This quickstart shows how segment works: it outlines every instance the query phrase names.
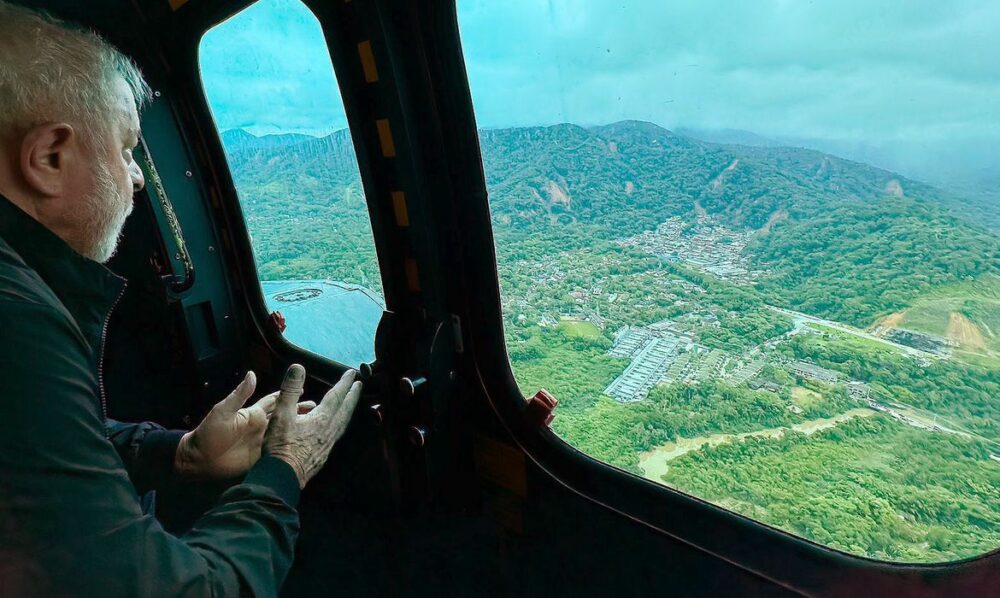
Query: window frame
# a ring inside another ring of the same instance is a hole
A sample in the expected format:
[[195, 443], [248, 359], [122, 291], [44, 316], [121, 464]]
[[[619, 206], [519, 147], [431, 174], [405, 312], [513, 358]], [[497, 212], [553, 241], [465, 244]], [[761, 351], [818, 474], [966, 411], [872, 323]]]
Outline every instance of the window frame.
[[[422, 198], [428, 206], [450, 213], [451, 219], [423, 219], [429, 239], [454, 239], [456, 246], [437, 248], [455, 254], [459, 270], [436, 277], [427, 275], [430, 289], [461, 318], [465, 350], [461, 366], [511, 440], [526, 453], [531, 467], [577, 495], [630, 521], [797, 592], [848, 592], [860, 587], [879, 594], [936, 591], [959, 594], [1000, 585], [1000, 549], [964, 560], [939, 564], [903, 564], [879, 561], [844, 553], [765, 525], [679, 491], [639, 477], [592, 458], [569, 445], [550, 430], [526, 425], [523, 415], [525, 401], [515, 381], [505, 345], [494, 240], [475, 118], [462, 52], [456, 2], [422, 0], [404, 8], [377, 0], [364, 21], [332, 22], [338, 8], [313, 0], [305, 2], [321, 22], [346, 110], [369, 207], [388, 311], [404, 312], [413, 306], [405, 286], [404, 257], [415, 248], [391, 228], [391, 213], [376, 200], [389, 192], [388, 182], [413, 182], [419, 168], [429, 165], [447, 174], [448, 186], [434, 198]], [[222, 147], [201, 86], [197, 51], [202, 33], [250, 4], [253, 0], [234, 0], [227, 2], [192, 2], [182, 9], [182, 71], [174, 74], [189, 87], [185, 97], [191, 105], [187, 129], [200, 130], [197, 145], [215, 180], [210, 181], [223, 232], [230, 240], [242, 296], [260, 334], [276, 356], [301, 360], [321, 378], [332, 379], [343, 371], [342, 365], [305, 352], [271, 330], [242, 213]], [[334, 39], [335, 33], [357, 26], [381, 29], [386, 48], [380, 46], [380, 74], [387, 84], [376, 90], [363, 89], [350, 38]], [[400, 159], [407, 174], [385, 166], [378, 157], [373, 119], [378, 114], [389, 114], [422, 153]], [[433, 108], [409, 104], [408, 88], [418, 79], [433, 87]], [[420, 131], [435, 131], [441, 143], [435, 146], [418, 139]], [[424, 63], [425, 72], [404, 71], [410, 60]], [[404, 13], [416, 19], [405, 27], [397, 23]], [[399, 31], [413, 29], [405, 38]], [[387, 62], [394, 68], [381, 70]]]
[[[303, 363], [311, 377], [331, 386], [348, 369], [357, 365], [344, 363], [293, 344], [271, 323], [243, 209], [201, 77], [201, 44], [206, 33], [254, 4], [258, 0], [224, 0], [217, 2], [180, 3], [177, 7], [175, 37], [168, 60], [182, 66], [174, 72], [178, 85], [175, 101], [183, 105], [181, 129], [197, 133], [188, 143], [196, 148], [206, 170], [203, 177], [211, 202], [216, 227], [222, 238], [236, 301], [244, 306], [249, 317], [247, 324], [264, 344], [267, 354], [249, 357], [266, 368], [274, 361]], [[312, 13], [321, 27], [345, 113], [357, 160], [368, 209], [382, 281], [385, 309], [374, 338], [377, 363], [385, 350], [386, 315], [400, 304], [401, 290], [396, 270], [386, 255], [393, 243], [385, 240], [386, 214], [373, 205], [373, 199], [383, 190], [372, 182], [378, 179], [373, 136], [366, 126], [367, 112], [356, 98], [362, 90], [353, 84], [357, 68], [351, 60], [348, 40], [335, 38], [336, 28], [330, 26], [331, 15], [323, 3], [315, 0], [298, 0]], [[373, 364], [360, 364], [363, 377], [371, 372]]]
[[[200, 26], [195, 49], [196, 70], [198, 85], [196, 95], [207, 110], [214, 137], [205, 140], [222, 152], [224, 168], [219, 169], [218, 174], [225, 177], [219, 189], [223, 195], [235, 197], [235, 203], [227, 196], [228, 217], [238, 224], [229, 228], [240, 258], [237, 262], [243, 274], [242, 285], [257, 327], [272, 350], [277, 354], [300, 360], [304, 357], [315, 366], [335, 372], [334, 382], [344, 370], [370, 364], [348, 364], [332, 356], [325, 355], [294, 343], [271, 322], [271, 313], [268, 309], [247, 218], [222, 140], [222, 132], [214, 118], [201, 70], [202, 59], [201, 50], [206, 35], [225, 22], [238, 17], [244, 11], [250, 8], [260, 0], [234, 0], [220, 3], [218, 9], [211, 14], [209, 27]], [[364, 176], [360, 173], [362, 144], [356, 138], [356, 130], [349, 114], [335, 54], [336, 48], [332, 44], [320, 15], [305, 0], [289, 0], [298, 2], [312, 14], [323, 35], [325, 47], [329, 54], [332, 77], [340, 92], [348, 129], [357, 157], [359, 174], [369, 207], [367, 211], [373, 232], [373, 242], [383, 286], [384, 313], [390, 309], [385, 271], [374, 234], [375, 224]], [[372, 338], [373, 345], [377, 345], [377, 338]]]
[[517, 445], [525, 451], [534, 466], [576, 494], [633, 521], [796, 591], [816, 592], [843, 591], [842, 580], [849, 576], [852, 587], [862, 587], [871, 592], [922, 592], [933, 586], [938, 591], [959, 593], [1000, 583], [1000, 547], [981, 555], [944, 563], [898, 563], [853, 555], [770, 526], [671, 487], [655, 483], [598, 460], [568, 444], [547, 427], [535, 428], [524, 425], [524, 398], [515, 380], [505, 343], [499, 283], [486, 186], [471, 95], [462, 54], [457, 6], [454, 0], [434, 9], [434, 32], [442, 49], [447, 67], [435, 73], [442, 83], [436, 87], [452, 97], [445, 111], [471, 130], [476, 139], [459, 138], [450, 156], [463, 165], [452, 169], [463, 174], [457, 205], [468, 206], [480, 198], [477, 213], [466, 216], [491, 232], [470, 237], [472, 245], [463, 252], [470, 256], [489, 256], [491, 263], [472, 264], [467, 272], [474, 280], [475, 296], [491, 299], [469, 303], [469, 329], [481, 388]]

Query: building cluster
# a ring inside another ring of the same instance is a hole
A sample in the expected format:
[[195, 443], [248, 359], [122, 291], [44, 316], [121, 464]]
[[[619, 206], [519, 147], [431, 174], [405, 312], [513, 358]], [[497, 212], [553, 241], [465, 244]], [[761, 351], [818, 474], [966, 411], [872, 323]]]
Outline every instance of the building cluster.
[[[621, 402], [633, 402], [645, 399], [654, 386], [661, 383], [694, 383], [719, 378], [727, 378], [737, 371], [742, 378], [763, 368], [762, 360], [749, 366], [740, 362], [727, 352], [698, 344], [690, 333], [681, 328], [673, 321], [667, 320], [648, 326], [626, 326], [617, 332], [609, 355], [632, 360], [625, 370], [605, 389], [605, 393]], [[738, 362], [736, 368], [727, 374], [724, 369], [734, 361]]]
[[698, 224], [692, 225], [677, 217], [673, 217], [660, 224], [655, 231], [646, 231], [618, 242], [623, 246], [635, 248], [667, 260], [689, 264], [720, 278], [735, 282], [748, 283], [761, 273], [751, 269], [751, 264], [744, 251], [752, 236], [752, 231], [741, 232], [713, 223], [707, 218], [700, 219]]
[[870, 388], [868, 384], [856, 380], [852, 380], [847, 384], [848, 391], [851, 397], [856, 400], [863, 401], [870, 401]]
[[755, 378], [763, 369], [767, 363], [763, 356], [758, 356], [743, 360], [730, 372], [728, 378], [731, 384], [737, 385], [746, 383]]
[[[684, 350], [685, 339], [670, 334], [648, 335], [643, 332], [632, 337], [626, 332], [628, 346], [635, 346], [635, 351], [631, 356], [631, 362], [624, 372], [610, 384], [604, 393], [622, 402], [633, 402], [645, 399], [651, 389], [664, 380], [669, 368]], [[621, 348], [617, 353], [622, 356], [628, 349]], [[616, 354], [613, 347], [612, 354]]]
[[[741, 355], [703, 346], [696, 341], [690, 323], [670, 320], [666, 320], [647, 326], [624, 326], [615, 335], [613, 345], [608, 354], [613, 357], [630, 359], [629, 366], [604, 390], [606, 394], [623, 403], [644, 400], [656, 385], [662, 383], [681, 383], [694, 384], [715, 379], [725, 380], [732, 385], [746, 384], [753, 389], [778, 393], [781, 388], [777, 383], [758, 377], [770, 361], [758, 348]], [[800, 378], [829, 384], [836, 384], [846, 381], [842, 373], [800, 360], [786, 361], [782, 359], [770, 362]], [[871, 403], [869, 385], [855, 380], [846, 380], [848, 393], [856, 400]]]
[[716, 349], [710, 349], [698, 345], [691, 351], [685, 353], [672, 363], [663, 379], [663, 382], [680, 383], [697, 383], [701, 381], [722, 377], [723, 369], [730, 361], [730, 355], [724, 351]]
[[809, 379], [831, 384], [835, 384], [841, 379], [841, 373], [831, 370], [803, 361], [795, 361], [790, 364], [790, 369], [792, 373], [804, 379]]

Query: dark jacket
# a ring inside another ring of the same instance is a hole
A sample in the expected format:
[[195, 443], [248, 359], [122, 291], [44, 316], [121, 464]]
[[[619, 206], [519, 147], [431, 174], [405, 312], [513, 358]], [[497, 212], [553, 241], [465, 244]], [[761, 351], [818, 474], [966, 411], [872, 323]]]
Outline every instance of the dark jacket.
[[170, 480], [179, 435], [150, 424], [123, 424], [105, 419], [101, 360], [108, 317], [125, 289], [125, 281], [97, 263], [82, 257], [55, 235], [4, 198], [0, 196], [0, 595], [208, 596], [275, 595], [290, 567], [298, 525], [298, 482], [292, 469], [280, 459], [266, 456], [182, 537], [172, 536], [140, 508], [138, 494]]

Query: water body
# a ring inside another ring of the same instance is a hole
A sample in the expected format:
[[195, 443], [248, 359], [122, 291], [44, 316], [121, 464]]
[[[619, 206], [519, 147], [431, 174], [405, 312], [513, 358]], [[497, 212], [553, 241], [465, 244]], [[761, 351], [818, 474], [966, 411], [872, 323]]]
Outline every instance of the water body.
[[384, 301], [378, 293], [358, 285], [324, 280], [288, 280], [282, 281], [265, 281], [261, 283], [268, 311], [279, 311], [285, 316], [287, 327], [284, 336], [293, 344], [324, 357], [355, 367], [364, 362], [373, 362], [375, 332], [384, 308]]
[[[667, 473], [670, 461], [692, 451], [700, 449], [707, 445], [714, 446], [735, 440], [741, 440], [750, 437], [780, 438], [789, 428], [779, 427], [738, 434], [728, 434], [720, 433], [690, 438], [679, 438], [673, 442], [669, 442], [651, 451], [640, 454], [639, 465], [647, 479], [662, 483], [662, 476]], [[800, 422], [789, 427], [793, 430], [808, 435], [829, 428], [855, 417], [867, 417], [875, 414], [875, 411], [865, 408], [856, 408], [830, 418], [822, 418]]]

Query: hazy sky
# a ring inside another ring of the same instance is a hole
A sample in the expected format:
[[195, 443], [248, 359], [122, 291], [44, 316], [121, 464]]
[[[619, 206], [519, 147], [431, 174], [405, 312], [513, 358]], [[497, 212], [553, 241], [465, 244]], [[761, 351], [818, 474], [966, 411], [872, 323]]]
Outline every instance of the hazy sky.
[[[458, 0], [461, 28], [479, 126], [490, 127], [559, 123], [602, 124], [623, 119], [649, 120], [668, 127], [735, 128], [784, 139], [816, 140], [816, 145], [863, 153], [909, 172], [953, 167], [995, 175], [1000, 141], [1000, 0], [991, 0]], [[296, 0], [265, 0], [206, 36], [202, 63], [207, 87], [222, 128], [243, 127], [259, 132], [286, 130], [321, 133], [346, 126], [333, 83], [317, 24]]]
[[220, 129], [243, 128], [255, 133], [299, 132], [322, 135], [346, 127], [345, 114], [320, 26], [310, 11], [297, 0], [261, 0], [252, 6], [205, 34], [200, 47], [200, 62], [205, 90]]

